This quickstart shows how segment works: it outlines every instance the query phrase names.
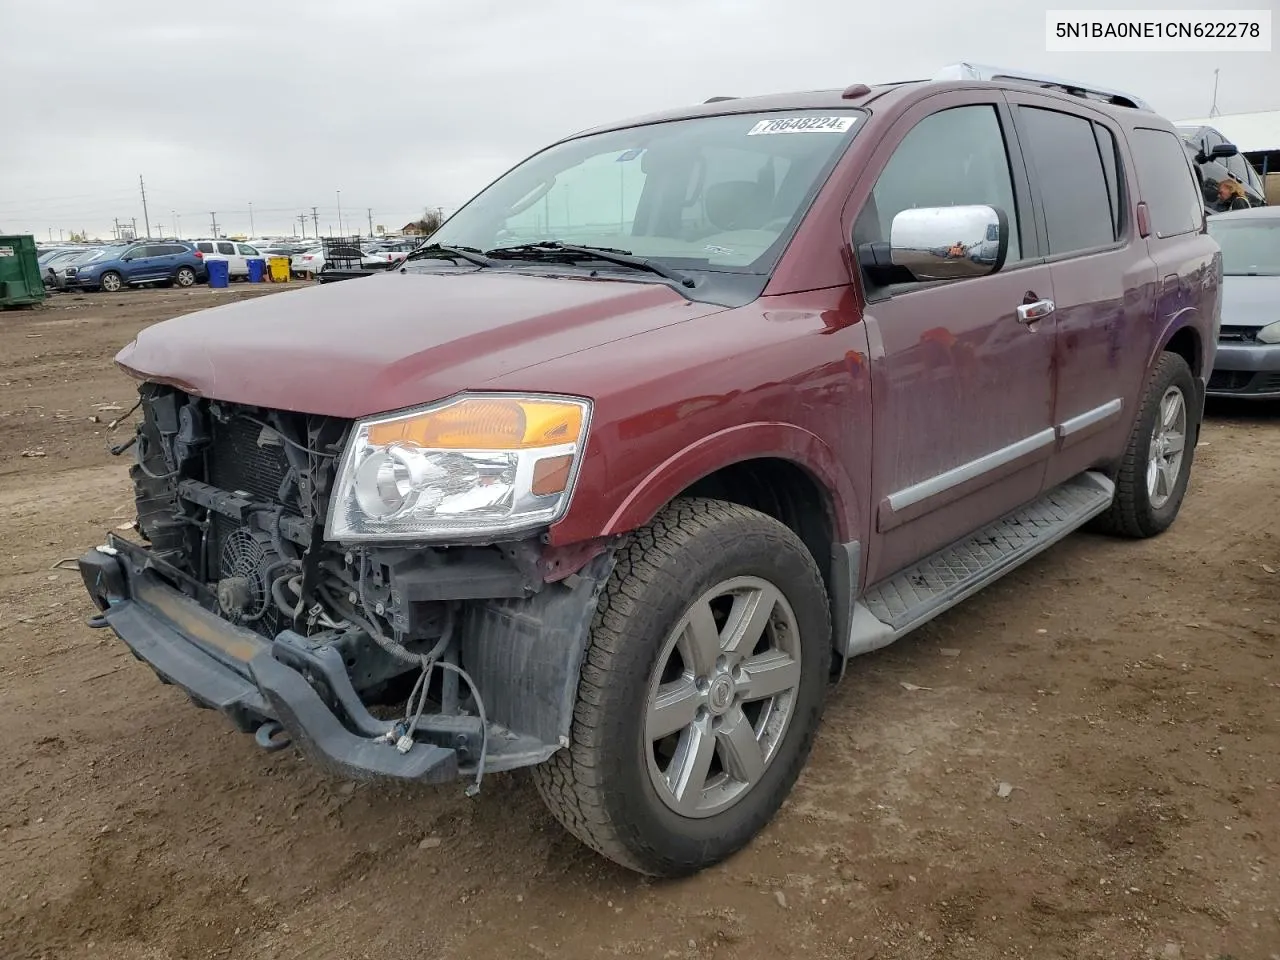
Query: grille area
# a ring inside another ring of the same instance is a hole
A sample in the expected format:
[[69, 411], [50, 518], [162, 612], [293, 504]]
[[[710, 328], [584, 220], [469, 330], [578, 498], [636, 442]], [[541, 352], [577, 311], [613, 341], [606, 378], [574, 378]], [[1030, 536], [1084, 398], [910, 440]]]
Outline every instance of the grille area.
[[1257, 326], [1235, 326], [1233, 327], [1222, 327], [1219, 334], [1219, 341], [1226, 343], [1254, 343], [1261, 328]]
[[1211, 375], [1208, 387], [1209, 391], [1248, 394], [1271, 393], [1280, 392], [1280, 373], [1256, 373], [1252, 371], [1214, 371]]

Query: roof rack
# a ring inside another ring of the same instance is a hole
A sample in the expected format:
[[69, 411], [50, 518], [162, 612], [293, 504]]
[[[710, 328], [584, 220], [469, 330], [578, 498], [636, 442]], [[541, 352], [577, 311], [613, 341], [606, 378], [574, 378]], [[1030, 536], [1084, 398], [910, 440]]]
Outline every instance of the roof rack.
[[1025, 71], [961, 62], [946, 66], [930, 79], [937, 81], [972, 80], [985, 81], [1008, 80], [1027, 83], [1056, 90], [1087, 99], [1099, 100], [1114, 105], [1155, 112], [1150, 105], [1136, 96], [1122, 92], [1046, 75]]

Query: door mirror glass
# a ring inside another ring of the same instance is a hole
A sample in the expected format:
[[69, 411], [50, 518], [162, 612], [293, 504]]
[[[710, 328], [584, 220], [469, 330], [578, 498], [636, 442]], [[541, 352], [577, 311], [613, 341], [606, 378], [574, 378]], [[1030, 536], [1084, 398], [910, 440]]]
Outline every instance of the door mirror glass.
[[1214, 158], [1227, 158], [1235, 156], [1239, 153], [1238, 146], [1228, 143], [1220, 143], [1212, 147], [1210, 155]]
[[957, 279], [983, 276], [999, 270], [1004, 264], [1008, 251], [1010, 234], [1008, 217], [1002, 212], [986, 204], [944, 207], [912, 208], [897, 212], [892, 221], [888, 255], [890, 265], [907, 269], [917, 281]]

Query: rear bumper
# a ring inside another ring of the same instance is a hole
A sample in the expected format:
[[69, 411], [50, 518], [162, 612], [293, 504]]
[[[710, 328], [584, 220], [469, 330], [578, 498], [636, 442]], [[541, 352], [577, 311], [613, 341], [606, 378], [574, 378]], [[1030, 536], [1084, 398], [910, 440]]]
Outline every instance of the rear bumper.
[[1280, 398], [1280, 345], [1245, 343], [1219, 343], [1208, 387], [1208, 395], [1221, 397]]
[[276, 747], [292, 741], [320, 765], [341, 776], [357, 779], [388, 778], [429, 783], [451, 781], [459, 776], [459, 756], [455, 750], [419, 740], [404, 754], [381, 738], [392, 726], [369, 715], [352, 686], [341, 657], [332, 648], [311, 646], [305, 638], [287, 631], [271, 641], [218, 617], [155, 575], [155, 562], [146, 550], [112, 536], [107, 545], [86, 553], [79, 561], [82, 578], [103, 619], [139, 659], [151, 666], [162, 681], [182, 688], [196, 704], [224, 713], [241, 731], [255, 733], [261, 746]]

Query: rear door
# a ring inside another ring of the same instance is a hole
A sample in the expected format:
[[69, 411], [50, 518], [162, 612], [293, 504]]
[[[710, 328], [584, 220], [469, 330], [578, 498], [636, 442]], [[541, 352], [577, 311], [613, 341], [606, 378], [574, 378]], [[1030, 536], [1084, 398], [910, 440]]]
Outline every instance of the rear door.
[[1156, 269], [1126, 207], [1136, 191], [1129, 162], [1121, 151], [1122, 131], [1108, 114], [1058, 99], [1031, 94], [1009, 93], [1037, 202], [1037, 216], [1053, 278], [1056, 323], [1054, 364], [1056, 375], [1053, 415], [1057, 444], [1047, 480], [1051, 486], [1115, 457], [1124, 448], [1140, 390], [1145, 381]]
[[867, 301], [864, 316], [872, 354], [873, 414], [872, 524], [877, 533], [867, 553], [867, 582], [875, 582], [1038, 497], [1052, 446], [1052, 365], [1055, 319], [1020, 322], [1018, 307], [1053, 299], [1051, 269], [1041, 262], [1028, 185], [1008, 106], [999, 91], [951, 93], [930, 97], [909, 110], [886, 135], [871, 165], [878, 169], [875, 183], [852, 224], [854, 244], [887, 240], [894, 215], [911, 208], [982, 204], [1005, 211], [1012, 233], [1006, 266], [994, 274], [942, 283], [900, 283], [878, 289], [864, 282]]

